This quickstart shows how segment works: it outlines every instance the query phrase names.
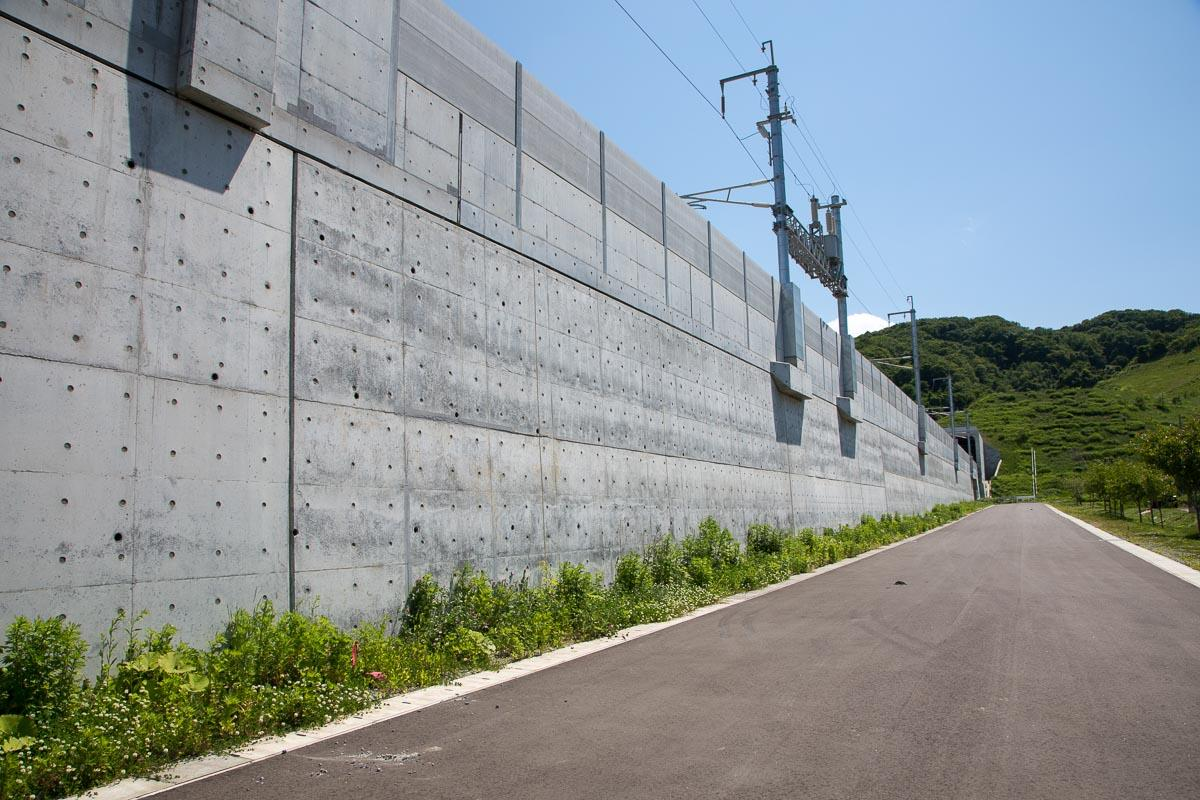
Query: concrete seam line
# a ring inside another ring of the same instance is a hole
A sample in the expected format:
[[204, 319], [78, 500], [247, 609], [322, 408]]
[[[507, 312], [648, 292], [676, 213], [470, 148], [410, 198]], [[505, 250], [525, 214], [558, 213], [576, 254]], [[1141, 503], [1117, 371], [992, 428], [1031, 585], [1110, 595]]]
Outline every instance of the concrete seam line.
[[[188, 777], [173, 781], [139, 778], [127, 778], [64, 800], [138, 800], [262, 761], [295, 749], [323, 742], [383, 722], [605, 650], [687, 622], [744, 602], [773, 593], [943, 530], [983, 510], [977, 509], [960, 518], [921, 533], [789, 578], [766, 587], [733, 595], [670, 620], [633, 626], [609, 637], [576, 643], [508, 664], [497, 670], [469, 674], [451, 683], [426, 687], [387, 698], [374, 707], [318, 728], [265, 738], [223, 754], [210, 754], [163, 767], [157, 772], [183, 771]], [[205, 769], [204, 761], [217, 762]]]
[[1043, 503], [1046, 508], [1071, 521], [1093, 535], [1170, 574], [1200, 589], [1200, 571], [1161, 554], [1135, 544], [1064, 512], [1049, 504]]

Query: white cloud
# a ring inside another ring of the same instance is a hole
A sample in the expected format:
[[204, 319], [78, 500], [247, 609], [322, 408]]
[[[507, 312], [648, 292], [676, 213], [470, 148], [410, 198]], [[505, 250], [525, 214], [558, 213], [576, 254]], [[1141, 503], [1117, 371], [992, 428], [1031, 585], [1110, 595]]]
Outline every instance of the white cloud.
[[855, 313], [848, 315], [847, 320], [848, 330], [852, 336], [857, 336], [863, 333], [882, 329], [888, 326], [888, 322], [880, 317], [867, 313]]

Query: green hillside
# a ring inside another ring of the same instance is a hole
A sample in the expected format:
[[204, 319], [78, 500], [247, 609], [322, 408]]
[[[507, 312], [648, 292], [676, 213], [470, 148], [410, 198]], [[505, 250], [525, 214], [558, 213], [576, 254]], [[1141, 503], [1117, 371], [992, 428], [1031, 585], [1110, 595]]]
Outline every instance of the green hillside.
[[[1026, 392], [1074, 388], [1090, 388], [1133, 363], [1150, 363], [1170, 354], [1185, 353], [1200, 347], [1200, 315], [1177, 310], [1124, 310], [1107, 312], [1089, 320], [1058, 329], [1028, 328], [997, 316], [928, 318], [919, 320], [918, 331], [921, 348], [924, 399], [929, 406], [946, 405], [944, 387], [931, 387], [931, 380], [953, 373], [957, 406], [966, 407], [984, 394], [1006, 391]], [[857, 349], [872, 360], [909, 355], [910, 333], [907, 325], [897, 325], [856, 338]], [[883, 368], [890, 378], [912, 396], [912, 373], [906, 368]]]
[[1041, 492], [1066, 491], [1065, 478], [1080, 470], [1090, 461], [1131, 455], [1128, 444], [1134, 435], [1143, 429], [1200, 412], [1200, 348], [1187, 353], [1169, 355], [1147, 364], [1134, 364], [1090, 388], [1024, 392], [996, 392], [979, 397], [970, 407], [971, 417], [991, 443], [1000, 449], [1005, 461], [993, 488], [997, 495], [1025, 494], [1030, 491], [1030, 446], [1037, 449]]
[[[1059, 329], [1028, 328], [998, 317], [921, 319], [919, 323], [924, 401], [931, 409], [947, 405], [944, 384], [932, 385], [933, 379], [953, 374], [957, 409], [968, 412], [990, 442], [1001, 450], [1003, 465], [993, 490], [999, 495], [1029, 493], [1029, 447], [1038, 451], [1039, 487], [1041, 492], [1065, 491], [1067, 479], [1091, 460], [1127, 455], [1129, 439], [1146, 427], [1200, 412], [1200, 315], [1179, 311], [1111, 311], [1089, 320]], [[909, 327], [895, 326], [857, 338], [858, 349], [870, 359], [893, 358], [909, 354]], [[880, 367], [911, 396], [913, 375], [906, 367]]]

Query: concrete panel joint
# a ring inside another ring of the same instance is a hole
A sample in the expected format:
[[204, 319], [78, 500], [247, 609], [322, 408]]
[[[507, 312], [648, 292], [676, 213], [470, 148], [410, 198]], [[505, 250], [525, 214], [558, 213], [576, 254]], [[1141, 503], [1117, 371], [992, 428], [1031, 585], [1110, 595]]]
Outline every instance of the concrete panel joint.
[[523, 144], [522, 140], [523, 124], [523, 68], [521, 62], [515, 62], [514, 79], [514, 142], [516, 155], [515, 174], [515, 209], [514, 216], [516, 229], [522, 229], [523, 159]]

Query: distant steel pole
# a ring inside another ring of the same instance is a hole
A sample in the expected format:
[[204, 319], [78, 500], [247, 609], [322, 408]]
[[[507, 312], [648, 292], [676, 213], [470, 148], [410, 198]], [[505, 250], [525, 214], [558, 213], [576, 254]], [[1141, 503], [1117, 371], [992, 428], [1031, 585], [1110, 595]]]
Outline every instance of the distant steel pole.
[[855, 371], [853, 337], [849, 334], [848, 325], [847, 289], [845, 282], [845, 274], [842, 226], [840, 211], [845, 202], [839, 195], [832, 195], [828, 208], [830, 233], [835, 237], [838, 269], [842, 284], [842, 288], [834, 293], [837, 303], [840, 352], [839, 357], [841, 392], [842, 396], [851, 398], [855, 397], [857, 381]]
[[946, 379], [948, 388], [948, 399], [949, 407], [950, 423], [952, 430], [955, 426], [955, 407], [953, 391], [953, 380], [952, 375], [948, 375]]
[[[931, 383], [936, 383], [940, 381], [945, 381], [947, 385], [950, 428], [952, 432], [956, 427], [955, 415], [956, 411], [955, 407], [953, 391], [953, 376], [948, 374], [945, 378], [932, 379]], [[955, 440], [955, 445], [953, 449], [954, 461], [954, 467], [957, 475], [959, 467], [959, 458], [958, 453], [957, 440]]]
[[918, 408], [918, 449], [923, 455], [926, 445], [924, 417], [924, 409], [922, 401], [919, 353], [917, 329], [917, 315], [912, 296], [906, 296], [909, 303], [909, 310], [888, 313], [889, 322], [893, 316], [907, 316], [910, 322], [911, 330], [912, 365], [914, 380], [914, 398]]
[[922, 406], [921, 381], [917, 325], [917, 313], [913, 304], [913, 297], [908, 295], [907, 299], [910, 305], [909, 313], [911, 328], [911, 340], [914, 381], [915, 398], [916, 404], [920, 407]]
[[978, 464], [977, 449], [975, 439], [971, 432], [972, 425], [969, 411], [965, 412], [966, 420], [966, 430], [968, 443], [969, 469], [972, 482], [973, 496], [975, 500], [981, 499], [982, 495], [982, 470]]
[[[953, 390], [953, 382], [952, 375], [948, 375], [947, 378], [950, 425], [952, 430], [956, 427], [955, 422], [955, 408]], [[959, 458], [957, 445], [953, 448], [954, 464], [957, 480], [957, 474], [959, 467]]]
[[1035, 449], [1031, 447], [1031, 471], [1032, 493], [1033, 498], [1037, 498], [1037, 462]]

